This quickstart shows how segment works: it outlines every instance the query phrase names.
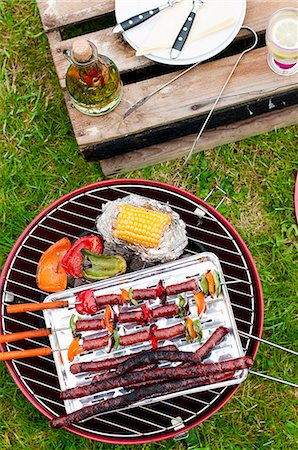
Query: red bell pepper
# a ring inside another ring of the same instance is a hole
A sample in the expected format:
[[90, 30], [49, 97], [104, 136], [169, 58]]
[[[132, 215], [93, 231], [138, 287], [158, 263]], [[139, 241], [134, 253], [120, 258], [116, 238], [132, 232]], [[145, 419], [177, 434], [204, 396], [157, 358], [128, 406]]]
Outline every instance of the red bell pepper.
[[89, 315], [95, 314], [98, 310], [98, 309], [95, 298], [94, 293], [95, 292], [91, 289], [84, 291], [77, 295], [76, 298], [76, 303], [75, 307], [77, 312], [82, 315], [87, 314], [91, 314]]
[[81, 278], [83, 277], [81, 265], [82, 265], [83, 257], [80, 251], [84, 248], [101, 255], [103, 248], [103, 244], [101, 236], [89, 235], [80, 238], [74, 243], [64, 256], [61, 262], [61, 264], [65, 271], [71, 276], [75, 278]]

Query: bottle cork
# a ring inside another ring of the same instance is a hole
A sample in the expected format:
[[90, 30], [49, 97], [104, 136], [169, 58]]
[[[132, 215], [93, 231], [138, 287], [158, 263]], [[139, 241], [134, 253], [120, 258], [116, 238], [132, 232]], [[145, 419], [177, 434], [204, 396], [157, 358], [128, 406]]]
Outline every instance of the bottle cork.
[[72, 49], [72, 53], [73, 59], [79, 62], [83, 63], [89, 61], [91, 58], [93, 53], [92, 48], [89, 43], [86, 39], [77, 39], [73, 42]]

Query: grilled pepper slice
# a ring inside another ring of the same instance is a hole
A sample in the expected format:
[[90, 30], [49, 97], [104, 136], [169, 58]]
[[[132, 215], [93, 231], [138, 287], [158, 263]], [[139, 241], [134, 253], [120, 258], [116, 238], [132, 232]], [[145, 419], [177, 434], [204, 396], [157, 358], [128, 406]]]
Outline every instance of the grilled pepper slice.
[[108, 256], [104, 255], [99, 255], [93, 252], [86, 249], [82, 249], [81, 251], [83, 255], [82, 272], [84, 277], [89, 280], [99, 280], [107, 278], [127, 272], [126, 271], [126, 267], [127, 267], [125, 259], [119, 255]]
[[221, 287], [219, 273], [218, 271], [214, 271], [213, 273], [215, 286], [215, 293], [217, 297], [220, 295]]
[[81, 253], [81, 249], [85, 248], [97, 254], [102, 254], [103, 244], [101, 236], [88, 235], [80, 238], [74, 243], [64, 256], [61, 262], [62, 266], [67, 273], [74, 278], [83, 278], [82, 269], [82, 265], [83, 257]]
[[205, 312], [206, 310], [206, 306], [204, 296], [204, 294], [201, 290], [200, 292], [194, 293], [194, 299], [197, 307], [198, 315], [199, 316]]
[[37, 270], [36, 279], [38, 287], [42, 290], [48, 292], [57, 292], [66, 289], [67, 283], [67, 275], [61, 264], [62, 259], [71, 246], [71, 241], [67, 238], [63, 238], [58, 241], [52, 245], [44, 252], [39, 261]]
[[215, 281], [212, 273], [209, 269], [206, 274], [206, 278], [208, 283], [208, 289], [209, 293], [213, 299], [215, 292]]
[[200, 284], [204, 293], [204, 294], [208, 295], [209, 291], [208, 288], [208, 282], [205, 274], [203, 274], [200, 280]]

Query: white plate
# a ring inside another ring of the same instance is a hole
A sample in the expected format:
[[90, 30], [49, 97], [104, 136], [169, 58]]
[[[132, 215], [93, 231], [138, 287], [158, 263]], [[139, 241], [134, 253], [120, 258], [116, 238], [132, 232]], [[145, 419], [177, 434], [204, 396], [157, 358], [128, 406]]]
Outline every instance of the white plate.
[[[190, 43], [186, 43], [181, 53], [177, 59], [170, 59], [170, 49], [162, 49], [146, 55], [148, 58], [160, 63], [171, 65], [187, 65], [206, 60], [214, 56], [223, 50], [231, 43], [238, 33], [243, 23], [246, 10], [246, 0], [221, 0], [226, 2], [234, 13], [235, 22], [232, 26], [217, 32], [211, 34], [195, 42]], [[167, 3], [167, 0], [115, 0], [115, 8], [117, 23], [123, 22], [129, 18], [140, 13]], [[159, 13], [145, 22], [123, 33], [125, 40], [136, 50], [141, 46], [147, 35], [158, 20]], [[177, 29], [177, 36], [179, 31]]]

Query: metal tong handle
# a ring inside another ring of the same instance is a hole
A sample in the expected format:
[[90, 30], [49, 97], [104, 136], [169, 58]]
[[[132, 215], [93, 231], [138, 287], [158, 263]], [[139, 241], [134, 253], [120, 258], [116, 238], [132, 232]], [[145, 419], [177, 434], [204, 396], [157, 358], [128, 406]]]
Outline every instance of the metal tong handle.
[[295, 355], [298, 356], [298, 352], [296, 352], [292, 350], [276, 344], [266, 340], [242, 331], [238, 331], [239, 334], [245, 337], [248, 337], [254, 339], [258, 341], [266, 344], [273, 347], [277, 348], [281, 350]]
[[240, 54], [233, 67], [223, 86], [205, 120], [198, 134], [193, 143], [184, 163], [184, 166], [188, 162], [194, 150], [196, 145], [199, 140], [209, 121], [225, 89], [236, 69], [240, 61], [245, 54], [255, 48], [258, 42], [258, 37], [256, 32], [251, 27], [245, 26], [241, 26], [240, 30], [246, 29], [252, 33], [255, 39], [254, 43], [250, 47], [246, 49]]
[[[292, 350], [276, 344], [266, 340], [242, 331], [238, 330], [239, 335], [240, 335], [254, 339], [258, 341], [287, 352], [295, 355], [298, 356], [298, 352], [296, 352]], [[277, 382], [293, 387], [298, 388], [297, 384], [280, 379], [264, 374], [250, 370], [249, 369], [249, 373]]]

